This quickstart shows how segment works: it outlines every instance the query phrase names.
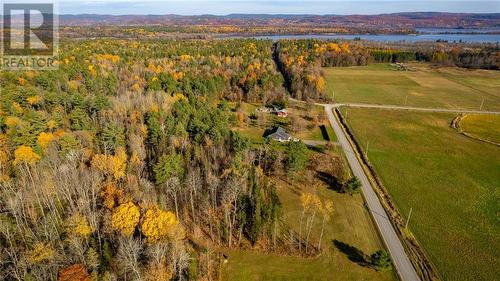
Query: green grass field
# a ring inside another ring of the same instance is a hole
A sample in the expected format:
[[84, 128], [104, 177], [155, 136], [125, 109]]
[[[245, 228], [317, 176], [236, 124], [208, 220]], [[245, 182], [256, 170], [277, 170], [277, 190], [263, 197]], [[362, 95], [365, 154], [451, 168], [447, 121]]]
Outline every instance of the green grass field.
[[[325, 280], [351, 280], [356, 281], [367, 280], [396, 280], [393, 270], [379, 272], [371, 268], [360, 265], [350, 259], [346, 250], [342, 251], [334, 245], [333, 240], [338, 240], [363, 252], [368, 255], [383, 247], [369, 214], [363, 204], [363, 200], [360, 194], [351, 195], [338, 193], [328, 188], [326, 184], [314, 174], [318, 166], [316, 162], [308, 169], [312, 176], [302, 175], [295, 180], [283, 178], [275, 179], [283, 208], [284, 220], [297, 232], [299, 228], [299, 220], [302, 209], [299, 198], [302, 191], [318, 194], [322, 200], [328, 199], [333, 201], [334, 209], [332, 218], [326, 225], [322, 244], [323, 250], [322, 255], [316, 258], [305, 258], [293, 256], [283, 256], [275, 254], [266, 254], [249, 250], [238, 250], [228, 251], [229, 260], [227, 264], [222, 265], [222, 280], [240, 281], [263, 280], [281, 280], [285, 281], [304, 280], [308, 281]], [[318, 217], [312, 233], [313, 240], [317, 241], [319, 236], [321, 219]], [[318, 162], [325, 163], [323, 159]]]
[[[500, 276], [500, 216], [500, 147], [469, 138], [460, 134], [449, 126], [454, 114], [436, 114], [370, 109], [362, 109], [348, 108], [348, 121], [362, 147], [369, 141], [368, 156], [403, 215], [413, 208], [410, 224], [410, 229], [421, 243], [445, 280], [497, 280]], [[498, 120], [488, 124], [498, 131], [499, 125]]]
[[461, 128], [466, 132], [476, 137], [487, 140], [497, 143], [500, 143], [500, 115], [467, 115], [461, 120], [460, 124]]
[[457, 108], [478, 110], [484, 98], [483, 110], [500, 110], [500, 71], [468, 70], [456, 68], [444, 68], [434, 69], [425, 64], [411, 64], [417, 71], [397, 71], [388, 64], [372, 64], [368, 66], [325, 68], [325, 75], [328, 82], [328, 90], [337, 102], [362, 103], [402, 105], [422, 107]]

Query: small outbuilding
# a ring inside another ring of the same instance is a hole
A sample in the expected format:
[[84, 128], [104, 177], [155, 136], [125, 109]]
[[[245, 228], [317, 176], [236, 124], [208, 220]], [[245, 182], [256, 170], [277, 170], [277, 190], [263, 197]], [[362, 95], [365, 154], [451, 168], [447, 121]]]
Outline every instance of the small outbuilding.
[[279, 109], [281, 110], [277, 110], [276, 113], [278, 117], [286, 118], [288, 115], [288, 111], [285, 109]]
[[286, 130], [279, 126], [276, 126], [265, 131], [264, 136], [264, 137], [268, 137], [272, 139], [273, 140], [281, 142], [288, 142], [293, 140], [292, 136], [285, 131]]

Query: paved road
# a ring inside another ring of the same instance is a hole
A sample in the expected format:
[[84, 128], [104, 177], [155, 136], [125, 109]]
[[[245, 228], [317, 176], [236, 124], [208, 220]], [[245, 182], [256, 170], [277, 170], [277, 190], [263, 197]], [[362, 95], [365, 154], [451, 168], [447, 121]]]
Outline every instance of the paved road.
[[413, 107], [389, 105], [369, 104], [351, 103], [336, 103], [331, 105], [335, 107], [340, 107], [344, 106], [349, 107], [368, 108], [389, 109], [402, 110], [415, 111], [432, 112], [455, 113], [460, 113], [481, 114], [487, 114], [500, 115], [500, 111], [483, 111], [477, 110], [455, 109], [429, 108]]
[[362, 184], [362, 190], [365, 200], [383, 239], [389, 251], [396, 269], [399, 275], [403, 281], [416, 281], [420, 280], [408, 257], [405, 252], [400, 240], [396, 233], [381, 204], [358, 159], [355, 154], [353, 149], [339, 123], [332, 112], [333, 105], [324, 105], [327, 116], [332, 127], [345, 154], [349, 164], [355, 176], [359, 178]]

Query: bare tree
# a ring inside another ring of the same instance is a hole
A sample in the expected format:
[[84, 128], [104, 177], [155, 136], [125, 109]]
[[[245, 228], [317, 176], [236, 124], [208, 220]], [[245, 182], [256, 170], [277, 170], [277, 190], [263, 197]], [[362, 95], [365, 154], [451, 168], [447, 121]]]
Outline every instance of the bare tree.
[[134, 280], [142, 280], [141, 267], [139, 258], [141, 253], [143, 249], [143, 243], [140, 239], [122, 237], [119, 241], [119, 246], [117, 255], [117, 259], [121, 262], [119, 262], [121, 274], [127, 279], [129, 273], [133, 273], [135, 276]]

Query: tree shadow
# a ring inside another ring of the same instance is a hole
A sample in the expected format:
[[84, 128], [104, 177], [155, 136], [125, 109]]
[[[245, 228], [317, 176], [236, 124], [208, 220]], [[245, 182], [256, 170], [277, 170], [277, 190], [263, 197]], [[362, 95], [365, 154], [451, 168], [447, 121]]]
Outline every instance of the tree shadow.
[[317, 174], [318, 178], [328, 185], [328, 188], [336, 192], [340, 193], [344, 193], [343, 188], [342, 190], [342, 185], [335, 177], [328, 173], [321, 171], [317, 171]]
[[325, 147], [320, 145], [321, 146], [313, 145], [307, 145], [306, 143], [307, 148], [315, 152], [320, 153], [324, 153], [325, 151]]
[[367, 260], [367, 256], [360, 250], [355, 247], [335, 239], [335, 240], [332, 241], [335, 247], [347, 256], [349, 260], [363, 266], [368, 266], [369, 264]]
[[323, 139], [327, 141], [330, 141], [330, 137], [329, 136], [326, 128], [325, 125], [320, 125], [319, 127], [321, 131]]

